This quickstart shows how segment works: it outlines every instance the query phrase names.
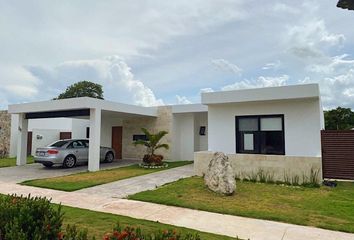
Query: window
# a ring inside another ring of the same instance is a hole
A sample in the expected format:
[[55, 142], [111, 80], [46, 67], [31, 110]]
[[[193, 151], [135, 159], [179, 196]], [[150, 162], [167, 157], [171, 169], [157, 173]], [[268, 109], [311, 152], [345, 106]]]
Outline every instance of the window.
[[140, 134], [142, 135], [133, 135], [133, 141], [142, 140], [146, 140], [144, 141], [148, 140], [147, 136], [145, 135], [144, 135]]
[[90, 129], [88, 126], [86, 129], [86, 138], [89, 139], [90, 137]]
[[268, 154], [285, 155], [284, 129], [284, 115], [263, 115], [261, 116], [236, 116], [236, 152], [239, 153]]
[[50, 145], [50, 147], [55, 147], [60, 148], [64, 146], [64, 145], [68, 143], [68, 141], [58, 141]]
[[72, 148], [76, 149], [81, 148], [86, 148], [86, 144], [85, 144], [81, 141], [73, 141], [73, 142], [69, 144], [68, 148]]

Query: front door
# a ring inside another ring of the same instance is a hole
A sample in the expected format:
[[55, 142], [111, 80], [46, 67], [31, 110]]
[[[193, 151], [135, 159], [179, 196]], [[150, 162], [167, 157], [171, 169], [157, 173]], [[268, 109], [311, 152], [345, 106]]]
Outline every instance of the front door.
[[122, 127], [120, 126], [116, 126], [118, 127], [112, 127], [112, 147], [115, 151], [115, 158], [118, 159], [122, 159]]

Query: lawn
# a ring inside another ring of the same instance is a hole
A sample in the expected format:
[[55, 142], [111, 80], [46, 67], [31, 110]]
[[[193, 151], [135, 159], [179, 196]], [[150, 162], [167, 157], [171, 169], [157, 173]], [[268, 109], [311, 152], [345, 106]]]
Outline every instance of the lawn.
[[[0, 168], [5, 167], [16, 166], [16, 158], [0, 158]], [[33, 163], [34, 161], [33, 157], [31, 156], [27, 158], [27, 164]]]
[[98, 239], [102, 239], [102, 236], [106, 233], [112, 230], [112, 228], [118, 221], [122, 227], [128, 225], [136, 227], [140, 227], [144, 232], [151, 233], [160, 230], [170, 229], [174, 229], [180, 233], [198, 233], [202, 239], [209, 240], [228, 240], [235, 239], [230, 237], [206, 233], [190, 229], [173, 226], [145, 220], [140, 220], [128, 217], [98, 212], [75, 208], [67, 207], [63, 206], [63, 210], [65, 214], [64, 217], [64, 229], [67, 224], [74, 224], [80, 228], [87, 228], [89, 231], [90, 237], [94, 236]]
[[286, 186], [271, 184], [244, 182], [237, 181], [237, 193], [230, 197], [218, 195], [208, 190], [205, 186], [201, 177], [193, 177], [192, 178], [182, 179], [176, 182], [165, 185], [155, 190], [138, 193], [128, 197], [131, 199], [202, 210], [240, 216], [278, 221], [302, 225], [313, 226], [328, 229], [354, 233], [354, 183], [346, 182], [340, 182], [336, 188], [323, 187], [319, 188], [310, 188]]
[[124, 179], [156, 172], [177, 167], [193, 163], [190, 161], [176, 161], [174, 162], [168, 162], [168, 168], [147, 169], [139, 167], [137, 164], [130, 166], [112, 169], [99, 171], [95, 172], [87, 172], [74, 174], [66, 176], [56, 177], [43, 179], [39, 179], [26, 181], [20, 184], [25, 185], [52, 189], [66, 191], [75, 191], [81, 189], [112, 182]]

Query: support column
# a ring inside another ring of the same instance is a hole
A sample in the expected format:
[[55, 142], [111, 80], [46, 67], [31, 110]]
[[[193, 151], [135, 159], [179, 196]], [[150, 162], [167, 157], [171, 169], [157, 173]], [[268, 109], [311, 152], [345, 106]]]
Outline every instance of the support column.
[[89, 149], [88, 166], [88, 170], [91, 171], [98, 171], [100, 167], [100, 153], [101, 131], [101, 109], [90, 109], [90, 128]]
[[27, 162], [27, 149], [28, 129], [28, 119], [25, 118], [25, 114], [23, 113], [21, 114], [19, 114], [19, 122], [18, 127], [17, 150], [17, 154], [16, 165], [25, 165]]

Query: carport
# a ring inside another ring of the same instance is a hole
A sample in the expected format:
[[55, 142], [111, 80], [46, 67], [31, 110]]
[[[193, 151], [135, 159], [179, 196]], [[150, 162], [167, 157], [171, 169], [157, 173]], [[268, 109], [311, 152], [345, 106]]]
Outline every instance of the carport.
[[28, 124], [29, 119], [52, 118], [59, 118], [63, 117], [68, 118], [85, 118], [90, 120], [89, 137], [90, 145], [89, 149], [88, 166], [88, 171], [98, 171], [100, 168], [100, 154], [102, 119], [106, 120], [112, 118], [150, 117], [155, 119], [157, 116], [157, 107], [142, 107], [134, 105], [125, 104], [112, 102], [93, 98], [84, 97], [82, 98], [76, 98], [29, 103], [10, 105], [9, 108], [9, 113], [14, 114], [18, 114], [19, 120], [17, 134], [17, 165], [25, 165], [27, 157], [27, 146]]

